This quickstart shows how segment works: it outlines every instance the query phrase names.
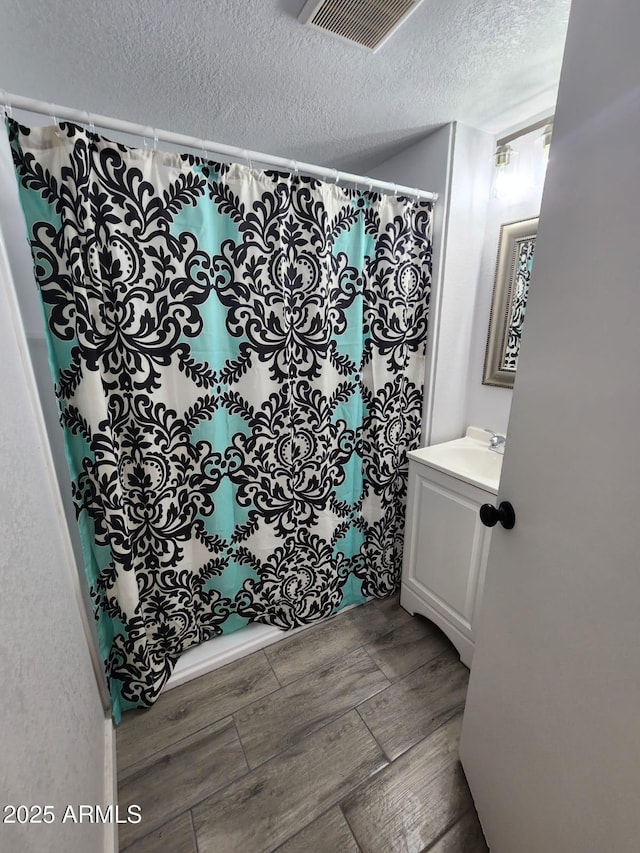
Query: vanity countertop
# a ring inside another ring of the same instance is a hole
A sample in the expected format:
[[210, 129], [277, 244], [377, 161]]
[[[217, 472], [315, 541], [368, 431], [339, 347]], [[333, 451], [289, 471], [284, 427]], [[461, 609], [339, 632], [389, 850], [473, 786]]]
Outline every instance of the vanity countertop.
[[469, 426], [465, 437], [408, 452], [409, 459], [449, 474], [456, 478], [476, 486], [493, 494], [497, 494], [500, 480], [503, 454], [489, 449], [490, 434], [485, 429]]

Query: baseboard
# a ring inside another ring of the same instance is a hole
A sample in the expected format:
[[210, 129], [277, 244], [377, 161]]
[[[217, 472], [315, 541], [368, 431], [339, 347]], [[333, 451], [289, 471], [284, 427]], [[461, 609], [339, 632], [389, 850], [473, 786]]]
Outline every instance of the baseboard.
[[[104, 797], [103, 801], [105, 805], [117, 805], [118, 801], [117, 792], [117, 772], [116, 739], [115, 730], [110, 713], [105, 716], [104, 761]], [[117, 821], [104, 823], [105, 830], [104, 847], [105, 853], [118, 853], [118, 826]]]
[[[313, 626], [306, 625], [286, 632], [271, 626], [254, 623], [231, 634], [217, 637], [187, 651], [181, 656], [163, 690], [169, 690], [200, 676], [275, 643], [288, 638]], [[360, 605], [356, 604], [343, 608], [340, 614]]]

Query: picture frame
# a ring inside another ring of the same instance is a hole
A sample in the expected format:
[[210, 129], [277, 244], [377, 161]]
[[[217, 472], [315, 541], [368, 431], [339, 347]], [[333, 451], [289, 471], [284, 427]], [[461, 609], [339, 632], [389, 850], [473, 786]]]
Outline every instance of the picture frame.
[[498, 387], [513, 388], [515, 378], [524, 318], [533, 264], [538, 224], [538, 217], [501, 225], [495, 278], [482, 383]]

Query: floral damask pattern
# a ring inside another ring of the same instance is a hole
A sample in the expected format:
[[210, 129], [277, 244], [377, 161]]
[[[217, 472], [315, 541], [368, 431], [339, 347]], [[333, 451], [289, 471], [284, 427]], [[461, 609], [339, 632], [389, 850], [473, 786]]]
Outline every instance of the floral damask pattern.
[[9, 119], [8, 130], [45, 318], [51, 365], [64, 433], [86, 569], [116, 721], [127, 708], [152, 704], [184, 649], [255, 620], [288, 629], [325, 618], [344, 606], [391, 593], [399, 584], [407, 477], [406, 451], [419, 441], [431, 268], [431, 203], [344, 189], [309, 178], [206, 161], [196, 157], [127, 148], [66, 122], [58, 128], [24, 128]]
[[536, 237], [516, 241], [515, 271], [510, 313], [508, 320], [505, 349], [503, 363], [504, 369], [515, 371], [519, 355], [524, 317], [527, 303], [535, 249]]

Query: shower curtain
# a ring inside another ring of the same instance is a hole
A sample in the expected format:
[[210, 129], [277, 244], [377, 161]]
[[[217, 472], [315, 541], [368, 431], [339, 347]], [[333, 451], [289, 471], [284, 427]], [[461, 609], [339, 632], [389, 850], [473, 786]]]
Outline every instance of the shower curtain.
[[116, 722], [127, 708], [152, 705], [184, 649], [255, 621], [286, 629], [323, 619], [345, 606], [392, 593], [399, 584], [407, 477], [406, 451], [419, 441], [430, 285], [432, 203], [351, 190], [310, 178], [117, 144], [72, 123], [27, 129], [8, 119], [7, 124], [45, 321], [49, 357], [64, 435], [86, 571]]

